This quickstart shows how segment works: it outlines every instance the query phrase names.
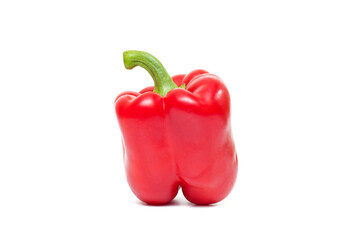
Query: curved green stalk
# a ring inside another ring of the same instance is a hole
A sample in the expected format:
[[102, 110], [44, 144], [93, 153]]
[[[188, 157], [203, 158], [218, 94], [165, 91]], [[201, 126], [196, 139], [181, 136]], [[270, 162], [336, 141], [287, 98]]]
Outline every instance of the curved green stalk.
[[140, 51], [131, 50], [123, 52], [124, 64], [126, 69], [131, 69], [137, 66], [141, 67], [148, 71], [148, 73], [152, 76], [154, 83], [154, 92], [158, 93], [163, 97], [171, 90], [178, 87], [174, 82], [158, 59], [148, 53]]

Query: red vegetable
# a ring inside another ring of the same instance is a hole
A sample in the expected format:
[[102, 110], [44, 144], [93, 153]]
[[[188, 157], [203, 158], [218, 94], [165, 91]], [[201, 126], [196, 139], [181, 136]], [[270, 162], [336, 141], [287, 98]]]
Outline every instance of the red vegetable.
[[115, 99], [115, 108], [122, 134], [124, 159], [128, 183], [136, 196], [141, 200], [149, 204], [164, 204], [170, 202], [177, 194], [179, 187], [181, 187], [185, 197], [191, 202], [197, 204], [210, 204], [218, 202], [225, 198], [230, 192], [236, 179], [238, 162], [230, 124], [230, 97], [227, 89], [220, 78], [203, 70], [195, 70], [186, 75], [177, 75], [171, 78], [158, 60], [148, 53], [137, 51], [125, 51], [124, 56], [124, 64], [127, 69], [131, 69], [136, 66], [140, 66], [146, 69], [153, 78], [155, 87], [148, 87], [139, 92], [124, 92]]

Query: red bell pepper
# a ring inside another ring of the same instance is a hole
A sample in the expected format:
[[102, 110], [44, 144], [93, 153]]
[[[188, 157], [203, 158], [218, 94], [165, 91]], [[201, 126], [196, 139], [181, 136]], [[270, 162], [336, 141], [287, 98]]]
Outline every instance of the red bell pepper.
[[177, 75], [171, 78], [160, 62], [153, 56], [147, 53], [139, 51], [125, 51], [124, 56], [124, 65], [128, 69], [140, 66], [147, 70], [154, 80], [154, 87], [148, 87], [138, 92], [123, 92], [115, 99], [115, 109], [122, 135], [123, 150], [127, 179], [131, 189], [138, 198], [148, 204], [165, 204], [175, 198], [181, 186], [184, 195], [190, 202], [201, 205], [219, 202], [229, 194], [236, 180], [238, 162], [235, 146], [231, 132], [230, 115], [230, 99], [229, 92], [220, 78], [203, 70], [195, 70], [186, 75]]

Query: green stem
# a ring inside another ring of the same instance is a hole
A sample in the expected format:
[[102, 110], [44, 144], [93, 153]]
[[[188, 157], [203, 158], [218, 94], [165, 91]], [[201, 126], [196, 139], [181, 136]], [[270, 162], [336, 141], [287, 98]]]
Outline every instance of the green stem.
[[140, 51], [131, 50], [123, 52], [124, 64], [126, 69], [131, 69], [137, 66], [141, 67], [148, 71], [148, 72], [152, 77], [154, 81], [154, 92], [158, 93], [163, 97], [171, 90], [178, 87], [177, 86], [167, 72], [161, 63], [155, 57], [148, 53]]

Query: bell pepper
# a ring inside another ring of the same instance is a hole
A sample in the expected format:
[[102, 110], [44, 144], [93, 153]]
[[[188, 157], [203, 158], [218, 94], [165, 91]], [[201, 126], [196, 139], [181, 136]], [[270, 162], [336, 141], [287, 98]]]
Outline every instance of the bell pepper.
[[177, 75], [171, 78], [161, 63], [153, 56], [145, 52], [137, 51], [127, 51], [123, 53], [125, 69], [131, 69], [138, 65], [147, 70], [154, 80], [154, 87], [147, 87], [138, 93], [130, 91], [121, 93], [115, 100], [115, 109], [122, 135], [123, 153], [127, 179], [131, 189], [140, 200], [149, 204], [165, 204], [173, 200], [181, 188], [186, 199], [195, 204], [204, 205], [219, 202], [229, 194], [235, 182], [237, 173], [238, 163], [234, 141], [232, 136], [230, 120], [230, 98], [228, 90], [220, 78], [203, 70], [196, 70], [184, 75]]

